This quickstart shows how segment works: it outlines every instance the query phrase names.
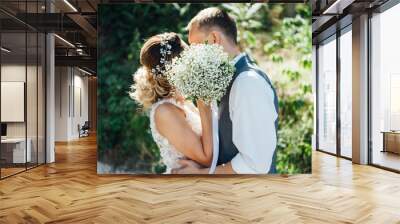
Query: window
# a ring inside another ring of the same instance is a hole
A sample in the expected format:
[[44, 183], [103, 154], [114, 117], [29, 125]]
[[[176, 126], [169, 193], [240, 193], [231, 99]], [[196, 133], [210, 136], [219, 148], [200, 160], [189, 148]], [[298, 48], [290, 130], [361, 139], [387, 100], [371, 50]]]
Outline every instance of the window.
[[336, 153], [336, 75], [337, 77], [336, 68], [336, 36], [331, 37], [325, 43], [321, 44], [318, 49], [318, 57], [319, 61], [318, 68], [318, 107], [318, 149], [324, 151], [332, 153]]
[[370, 109], [371, 127], [372, 153], [371, 155], [373, 164], [397, 170], [400, 170], [400, 102], [399, 98], [400, 94], [400, 64], [398, 58], [398, 52], [400, 52], [400, 46], [398, 41], [400, 38], [400, 30], [396, 28], [400, 19], [400, 6], [399, 4], [379, 14], [374, 15], [371, 19], [372, 38], [371, 51], [371, 94]]
[[[9, 21], [11, 25], [4, 23], [0, 23], [0, 70], [1, 94], [0, 103], [2, 137], [0, 147], [0, 179], [4, 178], [37, 166], [45, 162], [45, 63], [46, 56], [45, 47], [46, 42], [45, 34], [29, 26], [7, 14], [0, 12], [0, 16], [5, 20]], [[20, 13], [39, 13], [44, 2], [42, 1], [36, 1], [32, 2], [19, 2], [18, 5], [22, 11]]]
[[340, 37], [340, 145], [340, 150], [341, 156], [352, 158], [352, 38], [351, 25], [344, 30], [343, 29], [342, 34]]

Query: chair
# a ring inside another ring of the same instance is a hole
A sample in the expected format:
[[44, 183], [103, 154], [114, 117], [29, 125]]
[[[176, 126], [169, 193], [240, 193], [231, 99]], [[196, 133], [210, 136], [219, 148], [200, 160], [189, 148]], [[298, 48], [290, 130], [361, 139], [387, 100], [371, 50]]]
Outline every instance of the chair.
[[85, 122], [82, 126], [81, 128], [79, 124], [78, 125], [79, 138], [84, 137], [85, 137], [89, 136], [89, 132], [90, 126], [89, 121], [85, 121]]

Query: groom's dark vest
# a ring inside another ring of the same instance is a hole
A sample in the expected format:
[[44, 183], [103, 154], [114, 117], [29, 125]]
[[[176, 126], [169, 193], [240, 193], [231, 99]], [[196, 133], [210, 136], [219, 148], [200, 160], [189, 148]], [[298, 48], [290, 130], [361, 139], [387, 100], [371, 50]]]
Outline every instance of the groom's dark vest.
[[[230, 162], [234, 158], [238, 151], [232, 140], [232, 122], [230, 118], [229, 105], [229, 99], [230, 93], [233, 83], [238, 76], [243, 72], [248, 71], [252, 71], [256, 73], [262, 77], [271, 87], [273, 91], [274, 95], [274, 103], [275, 109], [278, 113], [278, 100], [276, 92], [269, 79], [268, 76], [255, 65], [247, 54], [241, 57], [235, 65], [236, 70], [232, 80], [224, 96], [223, 96], [219, 105], [219, 148], [218, 165]], [[276, 149], [275, 149], [269, 173], [276, 173]], [[278, 119], [276, 119], [275, 124], [275, 130], [277, 133], [278, 125]], [[265, 149], [258, 149], [261, 150], [267, 150]], [[258, 108], [254, 108], [255, 110]]]

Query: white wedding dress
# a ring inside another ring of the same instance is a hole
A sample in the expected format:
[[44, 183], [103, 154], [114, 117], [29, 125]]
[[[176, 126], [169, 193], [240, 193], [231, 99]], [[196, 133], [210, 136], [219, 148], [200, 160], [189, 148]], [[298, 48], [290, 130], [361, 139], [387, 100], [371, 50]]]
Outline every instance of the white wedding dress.
[[201, 124], [201, 120], [197, 109], [191, 102], [187, 102], [181, 103], [172, 98], [168, 99], [163, 99], [159, 101], [152, 105], [150, 112], [150, 126], [153, 138], [159, 148], [161, 157], [162, 158], [162, 162], [166, 165], [167, 169], [165, 173], [170, 173], [172, 168], [173, 169], [181, 167], [178, 162], [181, 159], [186, 157], [182, 153], [175, 149], [175, 147], [169, 143], [168, 139], [167, 139], [159, 133], [156, 126], [154, 117], [156, 109], [162, 104], [166, 103], [170, 103], [183, 110], [186, 116], [186, 120], [189, 124], [194, 132], [201, 137], [202, 131]]

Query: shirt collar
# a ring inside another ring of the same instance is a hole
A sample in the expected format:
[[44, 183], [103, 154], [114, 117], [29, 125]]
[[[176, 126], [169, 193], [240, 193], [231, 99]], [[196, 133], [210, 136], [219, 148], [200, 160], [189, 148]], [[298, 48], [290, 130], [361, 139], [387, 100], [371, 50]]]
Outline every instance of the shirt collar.
[[246, 54], [247, 53], [243, 52], [241, 53], [234, 58], [232, 62], [234, 63], [232, 64], [236, 64], [240, 59], [246, 55]]

